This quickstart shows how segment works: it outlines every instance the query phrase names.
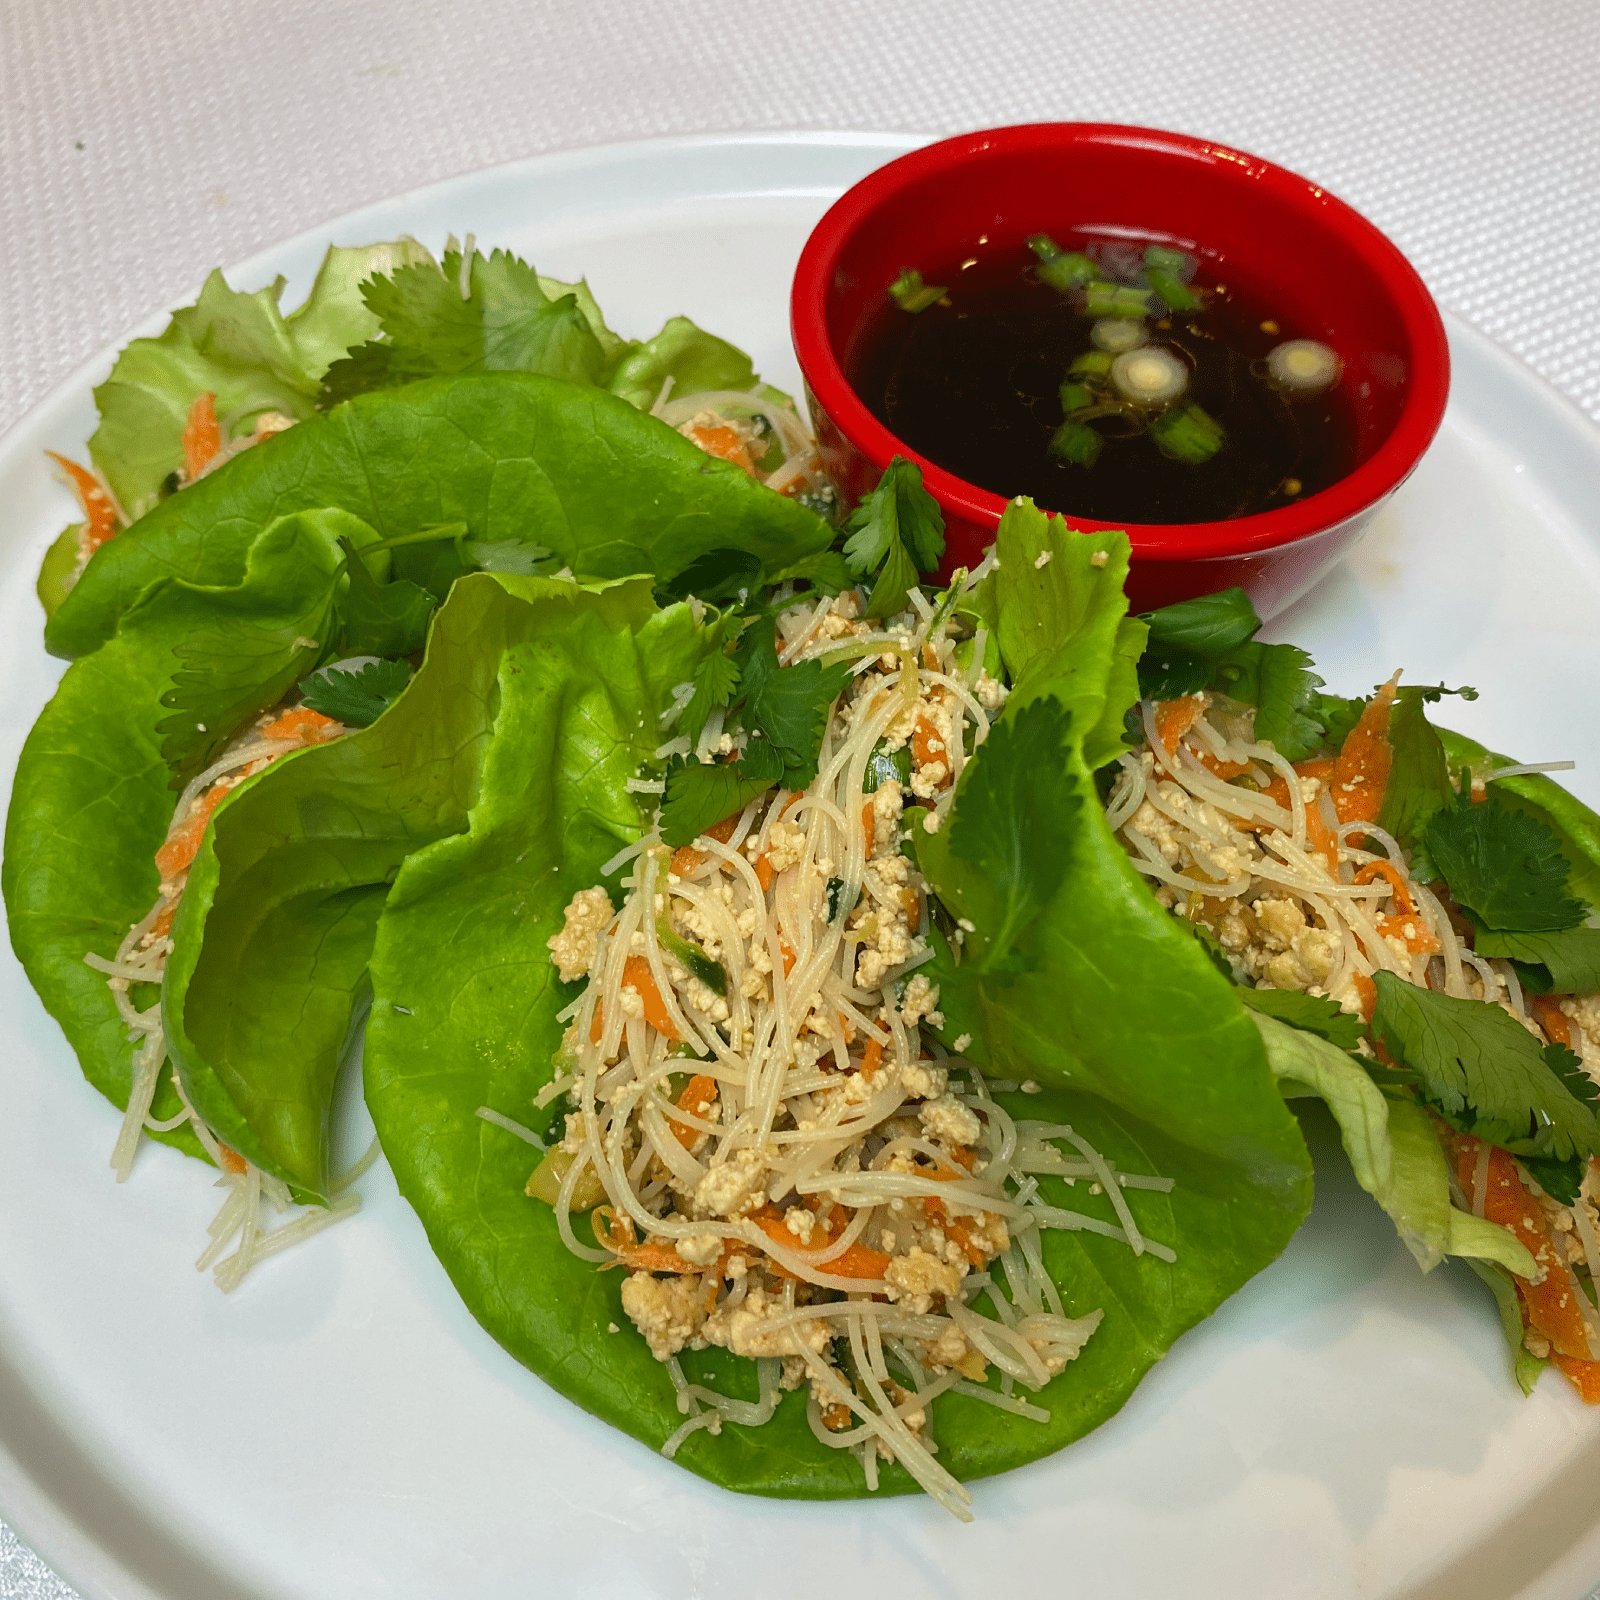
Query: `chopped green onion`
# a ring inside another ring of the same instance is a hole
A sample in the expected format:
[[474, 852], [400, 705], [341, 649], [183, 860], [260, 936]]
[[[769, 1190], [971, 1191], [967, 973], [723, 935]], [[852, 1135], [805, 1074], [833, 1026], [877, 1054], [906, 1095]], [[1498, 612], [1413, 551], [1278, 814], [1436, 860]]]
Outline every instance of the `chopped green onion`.
[[920, 272], [913, 268], [903, 268], [896, 280], [889, 286], [890, 296], [901, 309], [913, 313], [924, 311], [944, 297], [948, 290], [944, 287], [925, 284]]
[[912, 774], [912, 753], [907, 745], [893, 751], [886, 749], [885, 741], [880, 740], [869, 755], [863, 787], [863, 794], [872, 794], [886, 781], [893, 779], [908, 789]]
[[1224, 435], [1221, 425], [1199, 406], [1191, 405], [1164, 413], [1152, 422], [1150, 432], [1162, 453], [1172, 458], [1192, 464], [1201, 464], [1211, 459], [1223, 445]]
[[1060, 385], [1059, 393], [1063, 414], [1069, 416], [1072, 412], [1092, 406], [1096, 402], [1089, 389], [1082, 383], [1068, 381]]
[[1153, 289], [1172, 311], [1191, 311], [1200, 309], [1202, 302], [1181, 280], [1169, 273], [1158, 270], [1149, 270], [1147, 275]]
[[1070, 464], [1088, 468], [1094, 465], [1103, 447], [1103, 438], [1094, 428], [1083, 422], [1066, 420], [1056, 431], [1048, 444], [1050, 452]]
[[1068, 292], [1100, 277], [1100, 269], [1090, 258], [1079, 252], [1065, 252], [1046, 234], [1031, 235], [1026, 243], [1040, 261], [1038, 272], [1041, 281], [1062, 292]]
[[1149, 314], [1151, 291], [1138, 289], [1094, 280], [1085, 286], [1086, 299], [1084, 308], [1085, 314], [1097, 317], [1143, 318]]
[[827, 884], [827, 920], [831, 925], [854, 908], [854, 903], [860, 899], [860, 890], [850, 905], [843, 905], [843, 892], [845, 888], [845, 880], [838, 877], [831, 877]]
[[1149, 272], [1162, 271], [1186, 280], [1192, 273], [1196, 264], [1195, 259], [1184, 251], [1152, 244], [1146, 247], [1143, 253], [1144, 265]]
[[1086, 352], [1074, 359], [1069, 369], [1069, 377], [1083, 375], [1104, 377], [1109, 375], [1113, 361], [1111, 354], [1097, 350]]
[[1095, 321], [1090, 330], [1091, 340], [1098, 349], [1116, 354], [1138, 348], [1147, 342], [1148, 334], [1143, 322], [1129, 318], [1111, 317]]
[[1267, 356], [1268, 371], [1273, 380], [1284, 388], [1303, 394], [1320, 392], [1332, 386], [1341, 373], [1341, 363], [1336, 353], [1326, 345], [1307, 339], [1286, 341], [1274, 347]]
[[1170, 351], [1159, 346], [1126, 351], [1114, 359], [1110, 374], [1113, 386], [1126, 399], [1145, 405], [1165, 405], [1178, 398], [1188, 387], [1189, 373], [1184, 363]]
[[663, 951], [678, 961], [695, 978], [721, 997], [726, 997], [728, 981], [726, 969], [718, 962], [709, 957], [700, 947], [682, 938], [672, 929], [669, 917], [664, 912], [657, 920], [657, 940]]

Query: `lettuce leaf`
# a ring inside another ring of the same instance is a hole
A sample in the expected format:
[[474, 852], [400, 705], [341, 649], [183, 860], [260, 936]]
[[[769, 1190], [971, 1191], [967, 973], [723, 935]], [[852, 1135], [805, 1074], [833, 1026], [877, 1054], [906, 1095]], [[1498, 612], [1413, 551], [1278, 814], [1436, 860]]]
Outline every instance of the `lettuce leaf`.
[[298, 419], [310, 416], [324, 370], [336, 357], [377, 330], [377, 320], [362, 304], [358, 286], [362, 278], [427, 253], [410, 241], [329, 250], [306, 301], [287, 317], [278, 307], [284, 280], [252, 292], [233, 291], [218, 270], [210, 274], [195, 305], [178, 310], [161, 336], [132, 341], [119, 356], [108, 379], [94, 391], [102, 421], [89, 442], [90, 455], [130, 517], [138, 517], [154, 505], [169, 475], [183, 466], [182, 434], [191, 405], [202, 392], [213, 392], [226, 439], [248, 433], [261, 413], [273, 410]]
[[[657, 617], [648, 582], [636, 580], [588, 590], [568, 581], [477, 575], [461, 580], [437, 617], [423, 666], [392, 709], [365, 730], [283, 759], [232, 794], [217, 810], [189, 877], [175, 927], [162, 1005], [172, 1053], [190, 1100], [225, 1141], [306, 1198], [328, 1198], [328, 1125], [335, 1078], [365, 990], [368, 961], [384, 900], [407, 859], [428, 845], [465, 829], [480, 792], [500, 718], [522, 687], [543, 694], [547, 639], [566, 636], [591, 660], [603, 659], [616, 633], [628, 639]], [[702, 635], [686, 606], [669, 612], [679, 649], [660, 655], [662, 670], [688, 668]], [[640, 741], [654, 738], [653, 722], [619, 730]]]
[[1325, 1040], [1260, 1013], [1252, 1013], [1266, 1048], [1268, 1063], [1286, 1097], [1311, 1094], [1325, 1101], [1334, 1116], [1355, 1178], [1393, 1221], [1401, 1239], [1424, 1272], [1449, 1255], [1495, 1263], [1527, 1279], [1539, 1271], [1527, 1249], [1509, 1231], [1451, 1206], [1448, 1169], [1442, 1147], [1425, 1110], [1413, 1101], [1387, 1098], [1352, 1056]]
[[[238, 583], [245, 553], [260, 527], [289, 512], [331, 507], [362, 519], [388, 540], [459, 522], [472, 541], [538, 543], [581, 577], [608, 578], [648, 572], [663, 584], [711, 549], [738, 547], [773, 571], [830, 545], [832, 530], [810, 511], [754, 482], [736, 466], [710, 458], [669, 427], [599, 390], [516, 372], [444, 378], [368, 395], [265, 441], [162, 504], [99, 550], [45, 628], [47, 649], [70, 659], [96, 647], [114, 631], [117, 619], [157, 576], [211, 584]], [[397, 548], [392, 573], [441, 595], [465, 569], [451, 541]]]
[[[311, 518], [289, 517], [272, 524], [249, 547], [238, 583], [212, 588], [163, 577], [155, 581], [100, 649], [71, 666], [27, 738], [16, 772], [0, 870], [13, 947], [46, 1007], [60, 1023], [89, 1082], [120, 1107], [128, 1101], [132, 1050], [102, 975], [84, 964], [85, 951], [111, 958], [130, 927], [152, 908], [160, 885], [154, 857], [166, 834], [175, 802], [163, 749], [164, 695], [170, 692], [181, 663], [175, 649], [205, 631], [230, 622], [269, 636], [293, 627], [326, 591], [339, 553]], [[164, 1083], [154, 1115], [169, 1117], [181, 1109], [169, 1084]], [[153, 1135], [200, 1154], [191, 1132]], [[153, 991], [134, 997], [142, 1007], [156, 1002]]]

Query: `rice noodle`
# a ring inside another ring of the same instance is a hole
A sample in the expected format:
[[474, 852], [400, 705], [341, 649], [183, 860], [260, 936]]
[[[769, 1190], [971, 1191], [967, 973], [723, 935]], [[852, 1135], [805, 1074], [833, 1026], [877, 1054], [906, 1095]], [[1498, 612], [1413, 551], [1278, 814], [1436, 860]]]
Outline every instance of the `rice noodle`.
[[[947, 810], [957, 772], [991, 726], [986, 702], [954, 667], [953, 606], [914, 598], [904, 616], [869, 625], [856, 620], [857, 597], [803, 596], [777, 615], [780, 660], [853, 660], [853, 675], [823, 730], [814, 783], [797, 795], [780, 790], [750, 801], [728, 827], [674, 851], [653, 831], [603, 869], [628, 869], [622, 902], [593, 937], [586, 989], [570, 1008], [557, 1082], [574, 1108], [560, 1143], [555, 1225], [566, 1246], [586, 1260], [629, 1267], [623, 1305], [647, 1332], [664, 1278], [695, 1276], [691, 1336], [732, 1349], [782, 1353], [792, 1370], [763, 1369], [759, 1401], [734, 1401], [682, 1379], [671, 1344], [664, 1346], [684, 1417], [663, 1448], [726, 1419], [759, 1426], [803, 1368], [811, 1430], [831, 1447], [855, 1452], [871, 1485], [879, 1459], [895, 1459], [956, 1515], [969, 1515], [969, 1497], [936, 1461], [927, 1408], [959, 1383], [1031, 1422], [1049, 1415], [1012, 1394], [1010, 1384], [1038, 1390], [1076, 1354], [1098, 1319], [1068, 1319], [1042, 1260], [1043, 1229], [1091, 1230], [1170, 1261], [1174, 1254], [1141, 1227], [1128, 1197], [1171, 1187], [1160, 1174], [1122, 1174], [1070, 1129], [1034, 1122], [1026, 1143], [979, 1073], [923, 1045], [920, 1024], [939, 1000], [920, 970], [932, 959], [926, 886], [899, 846], [901, 808], [913, 800]], [[912, 782], [882, 795], [873, 756], [908, 745], [921, 720], [936, 728], [944, 755], [911, 758]], [[1063, 1176], [1069, 1165], [1103, 1184], [1116, 1223], [1076, 1211]], [[573, 1209], [579, 1188], [604, 1195], [589, 1246]], [[937, 1348], [992, 1366], [1001, 1386], [972, 1383]], [[695, 748], [709, 755], [729, 725], [712, 717]], [[686, 1073], [705, 1099], [678, 1106]], [[1056, 1184], [1045, 1197], [1023, 1154]], [[971, 1074], [966, 1093], [947, 1081], [955, 1067]]]

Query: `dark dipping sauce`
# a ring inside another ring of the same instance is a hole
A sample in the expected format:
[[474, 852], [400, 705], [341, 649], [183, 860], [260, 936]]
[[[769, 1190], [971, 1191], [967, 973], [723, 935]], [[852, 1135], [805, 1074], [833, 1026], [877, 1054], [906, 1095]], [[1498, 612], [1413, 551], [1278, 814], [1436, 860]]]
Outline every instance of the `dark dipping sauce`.
[[[1048, 448], [1065, 417], [1060, 390], [1074, 359], [1095, 348], [1081, 298], [1040, 281], [1036, 257], [1020, 246], [1013, 252], [924, 273], [926, 283], [948, 285], [946, 298], [920, 312], [906, 312], [885, 294], [882, 309], [857, 342], [848, 374], [853, 387], [877, 418], [911, 449], [964, 480], [1006, 498], [1025, 494], [1043, 508], [1101, 522], [1163, 524], [1223, 521], [1282, 507], [1330, 486], [1356, 466], [1356, 419], [1338, 384], [1314, 396], [1286, 395], [1265, 376], [1265, 358], [1274, 345], [1306, 335], [1269, 305], [1233, 282], [1219, 283], [1202, 257], [1192, 287], [1204, 304], [1198, 311], [1161, 313], [1146, 322], [1150, 343], [1172, 350], [1191, 370], [1181, 405], [1197, 404], [1223, 427], [1223, 443], [1211, 459], [1198, 463], [1170, 458], [1147, 429], [1133, 430], [1118, 416], [1093, 421], [1105, 444], [1092, 467], [1065, 462]], [[1109, 260], [1135, 258], [1144, 242], [1078, 232], [1055, 234], [1063, 247]]]

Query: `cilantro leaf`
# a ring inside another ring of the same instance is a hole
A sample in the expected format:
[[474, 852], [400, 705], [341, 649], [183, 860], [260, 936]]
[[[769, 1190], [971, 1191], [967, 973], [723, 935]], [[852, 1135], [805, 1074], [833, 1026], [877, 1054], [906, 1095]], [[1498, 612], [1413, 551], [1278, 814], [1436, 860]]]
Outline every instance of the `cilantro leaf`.
[[692, 595], [711, 603], [738, 597], [742, 591], [752, 591], [761, 583], [762, 563], [753, 552], [730, 548], [707, 551], [662, 586], [664, 592], [677, 600]]
[[[172, 675], [172, 687], [161, 696], [161, 704], [172, 713], [157, 724], [162, 758], [173, 770], [172, 786], [179, 789], [218, 756], [246, 718], [280, 700], [320, 655], [328, 629], [305, 617], [299, 626], [266, 627], [241, 619], [226, 627], [196, 633], [173, 649], [181, 663]], [[316, 639], [303, 634], [302, 626], [315, 627]], [[329, 620], [325, 609], [321, 621]]]
[[1522, 933], [1483, 928], [1477, 931], [1474, 943], [1477, 953], [1485, 957], [1509, 959], [1514, 963], [1524, 988], [1536, 993], [1590, 993], [1600, 988], [1600, 929], [1584, 926], [1553, 933]]
[[774, 585], [789, 581], [806, 581], [821, 594], [836, 595], [853, 586], [855, 580], [849, 562], [840, 551], [825, 550], [806, 557], [777, 572], [771, 580]]
[[1333, 749], [1339, 748], [1358, 722], [1367, 701], [1360, 698], [1348, 698], [1319, 692], [1312, 694], [1304, 709], [1306, 715], [1323, 727], [1323, 742]]
[[1592, 1105], [1574, 1095], [1576, 1082], [1558, 1047], [1542, 1047], [1531, 1034], [1497, 1005], [1438, 994], [1412, 985], [1382, 970], [1373, 976], [1377, 995], [1372, 1028], [1396, 1063], [1415, 1073], [1424, 1098], [1453, 1125], [1519, 1155], [1570, 1158], [1582, 1153], [1600, 1154], [1600, 1127]]
[[1518, 933], [1554, 933], [1577, 927], [1584, 920], [1585, 908], [1569, 891], [1570, 869], [1553, 828], [1525, 811], [1512, 810], [1490, 792], [1481, 803], [1473, 804], [1469, 794], [1457, 796], [1454, 803], [1435, 812], [1427, 822], [1424, 837], [1431, 862], [1450, 887], [1453, 897], [1484, 927]]
[[321, 410], [357, 394], [437, 376], [496, 370], [535, 372], [587, 384], [596, 384], [606, 364], [602, 347], [574, 292], [550, 299], [532, 268], [510, 253], [498, 250], [486, 257], [475, 251], [466, 263], [459, 252], [446, 252], [443, 261], [417, 260], [365, 281], [360, 288], [367, 307], [379, 321], [380, 334], [329, 366], [318, 402]]
[[1206, 688], [1218, 662], [1251, 640], [1262, 624], [1244, 590], [1233, 588], [1175, 604], [1141, 615], [1151, 632], [1139, 667], [1140, 696], [1147, 699], [1172, 699]]
[[745, 703], [745, 724], [763, 731], [784, 758], [783, 782], [786, 788], [803, 789], [816, 778], [818, 757], [832, 703], [851, 679], [852, 671], [849, 661], [826, 666], [820, 658], [813, 658], [775, 671]]
[[677, 756], [668, 765], [664, 798], [658, 823], [663, 841], [673, 849], [688, 844], [719, 821], [742, 810], [745, 804], [777, 783], [785, 770], [782, 755], [766, 741], [753, 740], [737, 762], [706, 764]]
[[982, 758], [969, 765], [948, 825], [948, 853], [972, 870], [962, 874], [967, 916], [977, 925], [967, 949], [981, 971], [998, 974], [1026, 966], [1016, 946], [1059, 889], [1071, 857], [1077, 812], [1084, 802], [1071, 771], [1072, 740], [1071, 715], [1054, 696], [1044, 696], [996, 723], [983, 747]]
[[537, 544], [513, 539], [493, 541], [483, 541], [459, 538], [458, 550], [464, 560], [480, 571], [521, 576], [530, 576], [549, 571], [555, 564], [554, 552]]
[[313, 675], [300, 685], [303, 705], [350, 727], [365, 727], [370, 725], [399, 698], [412, 676], [410, 665], [404, 661], [380, 660], [366, 663], [357, 669], [329, 668]]
[[425, 641], [428, 623], [438, 604], [433, 595], [410, 580], [398, 580], [379, 585], [347, 537], [338, 540], [346, 555], [347, 589], [337, 602], [344, 654], [395, 657], [416, 653]]
[[1273, 743], [1279, 754], [1292, 761], [1302, 759], [1321, 747], [1324, 740], [1324, 727], [1305, 712], [1324, 681], [1313, 671], [1310, 654], [1292, 645], [1252, 642], [1235, 649], [1217, 665], [1210, 683], [1222, 692], [1257, 708], [1254, 729], [1256, 739]]
[[1258, 988], [1240, 988], [1239, 997], [1248, 1007], [1301, 1030], [1318, 1036], [1346, 1051], [1355, 1050], [1365, 1030], [1361, 1017], [1343, 1011], [1333, 1000], [1299, 991]]
[[684, 711], [680, 729], [692, 744], [697, 743], [712, 710], [727, 705], [740, 681], [740, 668], [737, 662], [721, 649], [714, 648], [697, 663], [692, 679], [695, 690]]
[[879, 574], [868, 600], [865, 615], [883, 618], [904, 608], [909, 589], [917, 584], [919, 573], [935, 569], [944, 552], [944, 520], [936, 502], [923, 486], [920, 469], [903, 457], [895, 456], [875, 488], [847, 520], [844, 556], [853, 575], [860, 580], [875, 572]]
[[1520, 1162], [1549, 1197], [1561, 1205], [1572, 1206], [1576, 1202], [1583, 1183], [1588, 1161], [1582, 1157], [1563, 1160], [1548, 1158], [1522, 1157]]

